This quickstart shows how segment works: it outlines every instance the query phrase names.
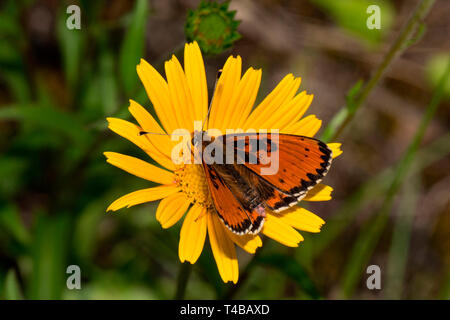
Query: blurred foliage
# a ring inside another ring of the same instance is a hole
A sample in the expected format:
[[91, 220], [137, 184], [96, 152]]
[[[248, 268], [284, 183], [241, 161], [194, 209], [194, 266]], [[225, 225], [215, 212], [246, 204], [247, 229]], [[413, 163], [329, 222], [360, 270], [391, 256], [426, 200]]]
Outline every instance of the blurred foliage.
[[[374, 2], [369, 0], [354, 0], [338, 1], [316, 0], [311, 0], [313, 2], [325, 11], [344, 29], [373, 44], [378, 43], [382, 40], [384, 35], [388, 33], [392, 26], [394, 17], [394, 9], [389, 1], [378, 1]], [[367, 8], [372, 5], [377, 5], [380, 9], [380, 29], [370, 29], [366, 27], [366, 22], [368, 18]]]
[[9, 270], [6, 276], [4, 288], [4, 298], [8, 300], [18, 300], [23, 299], [23, 295], [21, 291], [19, 283], [15, 273], [14, 270]]
[[[433, 56], [427, 63], [427, 76], [432, 86], [436, 86], [443, 75], [444, 74], [446, 65], [450, 62], [450, 53], [440, 53]], [[446, 97], [450, 99], [450, 79], [446, 81], [445, 93]]]
[[[186, 40], [198, 39], [204, 52], [216, 55], [205, 58], [210, 89], [216, 72], [230, 53], [242, 55], [245, 65], [264, 69], [259, 100], [288, 72], [303, 76], [302, 88], [315, 93], [313, 111], [327, 122], [336, 114], [323, 137], [329, 137], [358, 93], [382, 54], [413, 8], [408, 1], [376, 1], [381, 8], [382, 30], [366, 29], [367, 6], [372, 3], [366, 0], [332, 1], [236, 1], [226, 2], [121, 0], [112, 2], [80, 0], [82, 30], [69, 30], [65, 27], [67, 2], [4, 0], [0, 7], [0, 299], [171, 299], [175, 294], [180, 263], [178, 259], [179, 224], [164, 231], [154, 217], [157, 202], [106, 215], [105, 209], [113, 200], [126, 193], [153, 185], [108, 166], [102, 154], [106, 150], [133, 155], [147, 160], [146, 155], [131, 144], [107, 131], [105, 117], [112, 116], [129, 119], [128, 99], [134, 99], [155, 113], [136, 74], [136, 66], [143, 57], [161, 72], [168, 53], [176, 52]], [[448, 48], [441, 39], [443, 21], [435, 17], [426, 20], [407, 50], [409, 56], [393, 67], [348, 134], [342, 137], [344, 153], [336, 162], [327, 182], [335, 188], [334, 199], [326, 204], [310, 205], [310, 209], [328, 221], [320, 234], [304, 234], [305, 240], [297, 249], [286, 248], [265, 237], [263, 250], [254, 257], [238, 250], [241, 272], [238, 286], [222, 283], [208, 243], [191, 273], [185, 298], [199, 299], [230, 298], [255, 299], [336, 299], [344, 291], [353, 298], [449, 298], [450, 276], [448, 209], [450, 137], [448, 131], [448, 100], [430, 125], [430, 129], [402, 180], [406, 181], [382, 228], [373, 228], [382, 203], [398, 170], [397, 164], [412, 138], [447, 64]], [[351, 250], [357, 254], [366, 253], [371, 264], [380, 264], [385, 275], [381, 292], [371, 292], [365, 288], [364, 270]], [[68, 290], [66, 268], [73, 264], [81, 266], [82, 290]], [[364, 236], [376, 239], [373, 249], [364, 252], [353, 244]], [[450, 8], [445, 2], [440, 2], [437, 12]], [[449, 80], [444, 90], [450, 98]], [[197, 20], [209, 16], [206, 22]]]
[[[133, 18], [127, 31], [122, 44], [119, 57], [120, 77], [123, 83], [126, 93], [131, 94], [138, 83], [136, 76], [136, 66], [144, 55], [145, 33], [145, 26], [148, 16], [148, 2], [145, 0], [137, 0], [132, 14]], [[112, 56], [108, 62], [111, 70], [114, 64]], [[118, 98], [113, 96], [108, 102], [112, 102], [114, 107], [114, 98]], [[110, 87], [105, 89], [105, 92], [111, 92]], [[109, 78], [112, 84], [113, 79], [112, 73]], [[116, 110], [104, 110], [111, 112]]]

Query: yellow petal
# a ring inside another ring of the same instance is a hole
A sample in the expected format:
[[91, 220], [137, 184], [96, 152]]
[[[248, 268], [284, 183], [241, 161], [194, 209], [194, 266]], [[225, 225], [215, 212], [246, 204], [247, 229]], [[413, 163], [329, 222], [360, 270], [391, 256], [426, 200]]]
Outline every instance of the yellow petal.
[[[282, 80], [274, 89], [255, 109], [250, 115], [246, 121], [243, 127], [244, 130], [251, 129], [271, 129], [270, 125], [272, 125], [271, 118], [275, 116], [276, 118], [284, 112], [279, 110], [281, 106], [292, 99], [300, 86], [301, 78], [296, 78], [291, 74], [287, 74]], [[273, 128], [277, 130], [277, 127]]]
[[192, 265], [197, 261], [203, 249], [207, 230], [207, 212], [203, 207], [194, 204], [187, 214], [183, 222], [180, 234], [179, 249], [179, 257], [181, 262], [189, 261]]
[[179, 127], [174, 116], [176, 111], [172, 105], [169, 92], [168, 84], [160, 74], [148, 63], [145, 60], [141, 59], [140, 63], [137, 67], [137, 72], [153, 105], [157, 115], [167, 133], [170, 133]]
[[280, 117], [276, 119], [273, 119], [274, 121], [273, 125], [270, 127], [280, 129], [287, 127], [299, 121], [304, 114], [308, 109], [312, 102], [313, 98], [313, 94], [306, 94], [306, 91], [302, 91], [302, 92], [298, 94], [291, 100], [287, 102], [282, 106], [280, 108]]
[[168, 157], [171, 157], [172, 148], [174, 144], [170, 138], [166, 133], [159, 125], [150, 113], [146, 109], [136, 102], [130, 99], [130, 103], [129, 110], [130, 112], [142, 128], [144, 132], [145, 131], [151, 133], [151, 134], [145, 136], [151, 141], [152, 145], [158, 146], [158, 150]]
[[303, 200], [308, 201], [326, 201], [331, 200], [331, 193], [333, 190], [333, 188], [329, 186], [323, 184], [319, 184], [312, 189], [311, 189], [303, 199]]
[[194, 116], [194, 120], [203, 121], [207, 113], [208, 101], [208, 94], [204, 63], [200, 49], [196, 41], [185, 45], [184, 54], [184, 67], [187, 81], [191, 94], [194, 108], [193, 112]]
[[249, 68], [239, 82], [229, 101], [228, 107], [229, 111], [225, 113], [225, 116], [223, 120], [223, 125], [225, 128], [236, 129], [240, 129], [239, 125], [243, 124], [245, 120], [248, 116], [252, 109], [257, 95], [262, 74], [261, 70], [254, 70], [253, 68]]
[[328, 143], [327, 145], [332, 151], [332, 157], [335, 158], [342, 154], [344, 152], [339, 148], [341, 147], [341, 143]]
[[142, 131], [142, 128], [130, 122], [121, 119], [113, 118], [106, 118], [109, 123], [109, 128], [116, 133], [132, 142], [144, 151], [152, 158], [160, 164], [170, 170], [173, 171], [175, 167], [171, 159], [166, 156], [148, 139], [147, 135], [142, 135], [138, 134]]
[[221, 130], [223, 133], [227, 129], [223, 122], [227, 113], [229, 113], [233, 107], [229, 105], [230, 100], [238, 85], [241, 75], [241, 68], [242, 62], [240, 56], [234, 57], [230, 56], [224, 65], [222, 73], [217, 83], [216, 89], [214, 93], [210, 115], [210, 120], [208, 124], [208, 128], [213, 128]]
[[166, 197], [179, 191], [179, 188], [174, 185], [166, 185], [145, 189], [139, 190], [125, 195], [113, 202], [107, 209], [107, 211], [116, 211], [124, 207], [130, 207], [135, 205], [153, 201], [161, 199]]
[[242, 235], [238, 235], [232, 232], [227, 228], [226, 229], [227, 233], [230, 238], [231, 238], [233, 242], [240, 246], [243, 249], [249, 253], [253, 254], [255, 253], [257, 248], [262, 246], [262, 242], [261, 238], [257, 235], [252, 235], [248, 234]]
[[267, 213], [266, 220], [262, 229], [262, 233], [267, 236], [277, 241], [286, 246], [293, 247], [297, 247], [299, 242], [303, 241], [303, 237], [294, 229], [288, 224], [283, 221], [279, 218], [270, 213]]
[[295, 228], [299, 230], [316, 233], [320, 231], [321, 226], [326, 222], [316, 215], [309, 211], [303, 208], [299, 207], [294, 207], [281, 212], [279, 217], [282, 221]]
[[181, 219], [186, 212], [190, 204], [190, 203], [184, 194], [185, 193], [179, 192], [164, 198], [160, 203], [156, 211], [156, 218], [164, 229], [168, 228], [172, 226]]
[[174, 54], [172, 55], [172, 59], [165, 62], [165, 68], [171, 101], [175, 111], [171, 117], [175, 117], [180, 128], [186, 129], [190, 132], [192, 132], [194, 127], [194, 108], [190, 90], [187, 83], [186, 77], [180, 63]]
[[225, 283], [231, 281], [237, 283], [239, 273], [235, 247], [233, 241], [228, 236], [226, 232], [225, 227], [216, 214], [207, 213], [208, 221], [208, 234], [211, 247], [221, 278]]
[[162, 184], [170, 184], [174, 183], [174, 177], [173, 173], [160, 168], [146, 162], [137, 158], [129, 156], [114, 152], [103, 152], [107, 159], [107, 162], [121, 169], [138, 177], [151, 181]]
[[312, 137], [317, 133], [321, 126], [322, 121], [318, 119], [315, 115], [310, 115], [293, 124], [288, 126], [280, 131], [283, 133], [287, 133], [290, 134], [301, 135], [309, 137]]

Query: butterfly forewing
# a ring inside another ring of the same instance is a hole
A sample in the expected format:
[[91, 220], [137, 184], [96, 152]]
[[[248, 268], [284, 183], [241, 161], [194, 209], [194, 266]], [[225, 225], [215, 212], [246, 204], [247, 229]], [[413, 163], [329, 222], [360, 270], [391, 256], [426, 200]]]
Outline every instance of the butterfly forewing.
[[[332, 153], [325, 143], [319, 140], [303, 136], [299, 136], [286, 134], [279, 134], [275, 137], [271, 134], [267, 134], [267, 138], [263, 136], [267, 141], [268, 149], [267, 153], [271, 161], [278, 161], [278, 170], [273, 174], [265, 175], [261, 175], [261, 170], [271, 165], [271, 163], [267, 164], [259, 163], [252, 163], [245, 161], [244, 165], [260, 177], [282, 192], [296, 197], [301, 198], [313, 187], [322, 180], [328, 171], [332, 160]], [[245, 135], [257, 140], [261, 139], [259, 133], [253, 134], [239, 134], [226, 136], [225, 142], [228, 138], [237, 141], [245, 139]], [[236, 154], [239, 155], [239, 146], [243, 144], [237, 143], [234, 144], [236, 149]], [[270, 148], [270, 143], [272, 139], [277, 142], [275, 147]], [[257, 159], [261, 153], [265, 150], [257, 150]], [[244, 154], [250, 151], [245, 147]]]

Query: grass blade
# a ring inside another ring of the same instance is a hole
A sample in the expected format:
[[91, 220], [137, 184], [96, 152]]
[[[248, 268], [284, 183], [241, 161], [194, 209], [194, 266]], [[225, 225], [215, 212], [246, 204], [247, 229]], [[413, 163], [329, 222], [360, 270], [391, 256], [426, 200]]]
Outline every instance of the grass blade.
[[28, 105], [22, 106], [12, 105], [14, 106], [8, 106], [0, 109], [0, 120], [12, 120], [27, 121], [41, 126], [46, 129], [54, 130], [58, 132], [62, 133], [72, 139], [75, 143], [84, 144], [90, 137], [88, 132], [76, 117], [66, 112], [64, 112], [53, 107], [45, 106]]
[[416, 175], [412, 177], [409, 179], [409, 183], [405, 184], [401, 202], [398, 210], [399, 215], [396, 219], [393, 232], [392, 241], [389, 254], [387, 269], [387, 275], [385, 293], [385, 298], [390, 299], [402, 299], [402, 289], [404, 284], [406, 264], [407, 263], [409, 247], [413, 224], [413, 221], [415, 216], [418, 197], [419, 182]]
[[5, 279], [4, 289], [5, 297], [6, 300], [19, 300], [23, 299], [23, 295], [16, 275], [15, 271], [11, 269], [8, 272]]
[[70, 231], [70, 225], [68, 216], [60, 214], [56, 216], [39, 216], [35, 228], [32, 251], [33, 268], [30, 291], [29, 295], [31, 299], [60, 299], [65, 284], [66, 274], [66, 255], [68, 252], [68, 238]]
[[144, 48], [145, 40], [144, 42], [146, 20], [147, 20], [149, 10], [148, 8], [148, 0], [137, 0], [134, 9], [131, 20], [131, 23], [126, 33], [120, 52], [119, 63], [121, 79], [126, 93], [130, 94], [136, 86], [137, 83], [136, 66], [139, 62], [140, 58], [142, 58], [144, 54]]

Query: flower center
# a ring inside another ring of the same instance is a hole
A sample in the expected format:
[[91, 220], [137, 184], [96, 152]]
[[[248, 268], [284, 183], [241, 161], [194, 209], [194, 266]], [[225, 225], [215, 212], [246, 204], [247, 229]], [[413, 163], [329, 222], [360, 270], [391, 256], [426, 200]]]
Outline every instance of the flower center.
[[208, 187], [203, 168], [201, 164], [185, 164], [181, 165], [174, 170], [175, 175], [177, 184], [185, 194], [191, 203], [195, 203], [200, 205], [208, 209], [212, 209], [214, 208], [210, 193]]

